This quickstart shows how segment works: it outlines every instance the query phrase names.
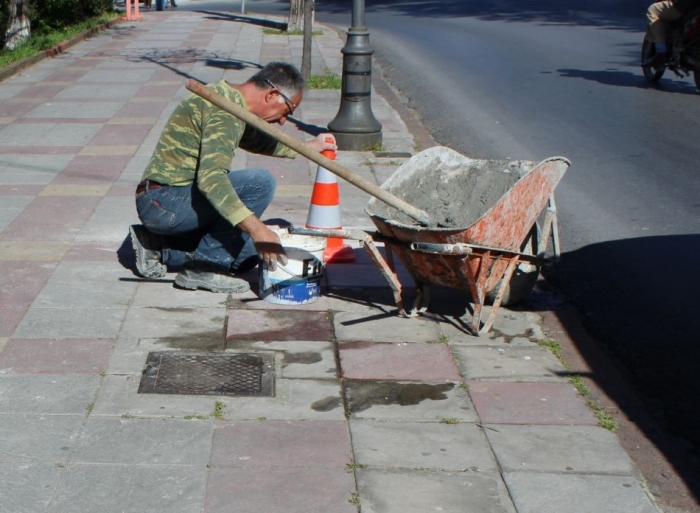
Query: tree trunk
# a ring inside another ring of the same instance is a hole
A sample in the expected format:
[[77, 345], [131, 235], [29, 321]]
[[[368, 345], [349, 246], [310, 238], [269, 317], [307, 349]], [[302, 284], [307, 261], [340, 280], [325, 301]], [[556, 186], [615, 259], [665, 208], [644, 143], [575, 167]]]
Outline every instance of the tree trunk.
[[8, 18], [7, 29], [4, 38], [4, 43], [6, 49], [13, 50], [30, 36], [30, 23], [27, 14], [28, 4], [28, 0], [10, 0], [8, 7]]
[[288, 23], [287, 28], [287, 32], [302, 30], [303, 26], [303, 8], [304, 0], [290, 0], [290, 10]]
[[311, 74], [311, 57], [312, 35], [313, 25], [312, 18], [314, 6], [314, 0], [304, 0], [304, 25], [302, 57], [301, 72], [305, 82], [308, 82]]

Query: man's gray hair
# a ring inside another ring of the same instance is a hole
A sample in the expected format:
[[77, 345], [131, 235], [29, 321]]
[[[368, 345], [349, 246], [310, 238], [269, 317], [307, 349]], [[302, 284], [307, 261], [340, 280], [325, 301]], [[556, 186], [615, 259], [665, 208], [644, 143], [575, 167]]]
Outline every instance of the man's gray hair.
[[248, 82], [254, 83], [258, 88], [263, 89], [269, 88], [271, 83], [293, 97], [304, 89], [304, 81], [300, 72], [294, 65], [283, 62], [270, 62], [248, 80]]

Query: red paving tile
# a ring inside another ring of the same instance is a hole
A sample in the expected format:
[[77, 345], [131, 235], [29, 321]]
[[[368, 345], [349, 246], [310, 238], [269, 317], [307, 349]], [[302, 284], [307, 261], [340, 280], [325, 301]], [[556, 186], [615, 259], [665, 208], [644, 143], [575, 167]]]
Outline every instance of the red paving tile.
[[116, 341], [104, 339], [9, 339], [0, 353], [0, 374], [18, 373], [25, 374], [51, 373], [56, 374], [97, 374], [104, 371]]
[[484, 382], [468, 381], [469, 391], [476, 410], [483, 422], [496, 424], [551, 425], [597, 425], [597, 420], [572, 385], [564, 383], [550, 383]]
[[0, 307], [0, 337], [10, 337], [14, 332], [26, 313], [28, 306], [22, 307]]
[[138, 117], [152, 117], [156, 118], [160, 116], [168, 104], [167, 100], [162, 102], [150, 102], [146, 103], [142, 102], [127, 102], [115, 115], [114, 119]]
[[37, 197], [10, 225], [3, 233], [3, 240], [30, 240], [57, 241], [72, 240], [89, 219], [102, 197], [83, 196], [79, 197], [69, 196], [47, 196], [45, 197]]
[[343, 469], [298, 468], [294, 469], [242, 469], [216, 468], [209, 471], [204, 508], [204, 513], [249, 513], [253, 512], [280, 513], [302, 512], [307, 513], [356, 513], [358, 508], [349, 502], [355, 489], [354, 475]]
[[111, 183], [117, 180], [128, 164], [132, 157], [128, 156], [104, 156], [78, 155], [72, 161], [68, 163], [64, 169], [52, 182], [55, 184], [67, 184], [71, 183], [78, 184]]
[[117, 124], [113, 125], [107, 125], [100, 129], [98, 133], [93, 137], [88, 146], [111, 146], [134, 145], [141, 145], [151, 129], [152, 125], [140, 124]]
[[444, 381], [457, 381], [461, 379], [458, 369], [453, 360], [448, 346], [443, 344], [350, 342], [340, 344], [340, 362], [342, 376], [347, 379], [368, 380]]
[[27, 307], [33, 302], [48, 280], [51, 273], [56, 268], [56, 263], [16, 261], [0, 261], [0, 307], [12, 308]]
[[289, 468], [293, 467], [332, 468], [344, 469], [351, 460], [350, 440], [346, 421], [252, 421], [250, 422], [235, 422], [215, 430], [212, 451], [211, 465], [222, 467]]
[[313, 341], [328, 341], [333, 340], [333, 334], [330, 317], [327, 311], [272, 310], [258, 310], [234, 309], [229, 311], [226, 332], [226, 340], [233, 340], [288, 341], [296, 340]]

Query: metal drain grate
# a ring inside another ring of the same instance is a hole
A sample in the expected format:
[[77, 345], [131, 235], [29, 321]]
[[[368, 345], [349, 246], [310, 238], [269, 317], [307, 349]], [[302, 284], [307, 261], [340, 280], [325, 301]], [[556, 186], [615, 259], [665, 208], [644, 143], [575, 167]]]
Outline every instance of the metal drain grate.
[[209, 395], [256, 396], [267, 397], [273, 396], [274, 368], [274, 358], [272, 354], [186, 353], [174, 351], [149, 352], [138, 393]]

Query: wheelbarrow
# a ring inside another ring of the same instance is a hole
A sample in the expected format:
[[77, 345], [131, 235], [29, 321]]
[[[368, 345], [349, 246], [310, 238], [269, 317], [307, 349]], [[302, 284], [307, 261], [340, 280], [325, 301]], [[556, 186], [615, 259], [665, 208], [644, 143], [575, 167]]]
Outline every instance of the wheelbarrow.
[[[538, 164], [526, 161], [503, 161], [470, 159], [445, 147], [435, 147], [417, 154], [397, 169], [382, 188], [419, 208], [423, 207], [438, 225], [427, 227], [375, 198], [370, 200], [365, 210], [379, 231], [373, 234], [356, 230], [312, 230], [292, 227], [290, 231], [294, 233], [360, 240], [392, 289], [400, 315], [411, 318], [426, 310], [429, 304], [429, 285], [439, 285], [468, 291], [473, 307], [472, 321], [467, 325], [473, 334], [480, 335], [489, 331], [502, 304], [515, 304], [531, 290], [545, 261], [548, 242], [551, 237], [555, 260], [559, 255], [558, 230], [553, 192], [571, 163], [563, 157], [552, 157]], [[401, 286], [396, 271], [394, 253], [400, 259], [416, 283], [416, 297], [410, 312], [403, 307]], [[386, 260], [378, 250], [374, 242], [384, 242], [386, 249]], [[483, 307], [490, 304], [492, 309], [482, 324]]]
[[[439, 285], [469, 291], [474, 313], [468, 329], [477, 336], [489, 331], [502, 302], [512, 303], [523, 293], [515, 291], [513, 279], [516, 269], [536, 280], [551, 236], [556, 259], [559, 252], [554, 190], [570, 165], [564, 157], [551, 157], [536, 165], [527, 161], [494, 161], [470, 159], [445, 147], [436, 147], [418, 153], [401, 166], [380, 188], [319, 154], [233, 103], [191, 80], [187, 84], [188, 89], [283, 143], [373, 196], [365, 210], [379, 231], [374, 234], [363, 230], [327, 230], [290, 227], [289, 232], [295, 234], [360, 240], [390, 286], [400, 315], [412, 318], [429, 307], [428, 285]], [[412, 309], [407, 312], [403, 305], [402, 288], [396, 272], [394, 253], [402, 261], [416, 283], [417, 292]], [[484, 306], [490, 302], [491, 310], [485, 322], [481, 321]], [[384, 242], [386, 249], [386, 260], [374, 242]], [[543, 215], [544, 219], [541, 228], [537, 222]]]

